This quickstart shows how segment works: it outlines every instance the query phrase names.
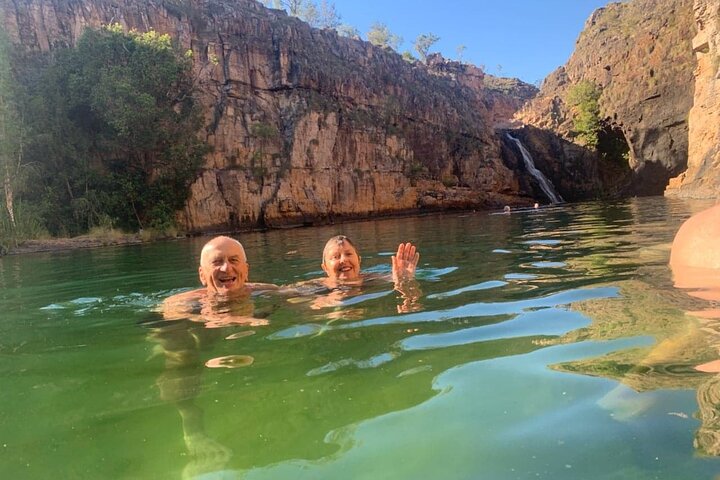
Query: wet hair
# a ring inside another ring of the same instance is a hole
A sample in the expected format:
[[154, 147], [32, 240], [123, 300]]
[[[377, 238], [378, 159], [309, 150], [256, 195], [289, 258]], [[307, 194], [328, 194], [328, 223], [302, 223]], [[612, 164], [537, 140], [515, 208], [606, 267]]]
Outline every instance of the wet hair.
[[357, 248], [350, 238], [344, 235], [338, 235], [331, 238], [327, 241], [323, 250], [322, 263], [326, 262], [324, 261], [328, 251], [331, 247], [345, 243], [349, 244], [357, 253]]

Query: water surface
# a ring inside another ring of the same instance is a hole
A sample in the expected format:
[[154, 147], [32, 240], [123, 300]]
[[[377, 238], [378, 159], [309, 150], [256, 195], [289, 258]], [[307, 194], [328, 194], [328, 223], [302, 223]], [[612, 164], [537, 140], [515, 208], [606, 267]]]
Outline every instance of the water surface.
[[0, 478], [405, 479], [609, 479], [714, 479], [720, 472], [720, 428], [714, 414], [720, 395], [717, 377], [694, 371], [693, 366], [719, 357], [714, 325], [685, 313], [709, 306], [673, 287], [668, 264], [670, 242], [683, 219], [707, 205], [654, 198], [607, 204], [593, 203], [498, 215], [478, 211], [239, 235], [249, 256], [251, 280], [288, 284], [321, 276], [320, 257], [325, 240], [338, 232], [350, 236], [359, 245], [364, 271], [389, 273], [389, 256], [400, 241], [411, 240], [420, 247], [419, 300], [409, 303], [385, 281], [370, 281], [361, 291], [333, 302], [317, 302], [317, 298], [262, 295], [252, 299], [252, 314], [268, 323], [210, 328], [196, 321], [164, 321], [157, 308], [165, 297], [197, 285], [198, 251], [207, 238], [121, 247], [0, 258], [0, 372], [3, 388], [0, 403]]

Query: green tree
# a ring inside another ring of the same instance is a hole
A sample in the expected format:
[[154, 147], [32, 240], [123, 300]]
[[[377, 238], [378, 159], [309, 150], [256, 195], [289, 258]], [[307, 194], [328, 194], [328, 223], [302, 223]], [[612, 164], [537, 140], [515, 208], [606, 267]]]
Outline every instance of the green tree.
[[380, 47], [386, 47], [397, 50], [402, 41], [402, 37], [394, 34], [390, 31], [386, 24], [379, 22], [374, 22], [371, 26], [367, 34], [368, 41], [373, 44]]
[[586, 80], [582, 80], [569, 89], [567, 100], [569, 105], [572, 107], [573, 128], [578, 138], [586, 145], [592, 148], [597, 148], [599, 137], [599, 133], [602, 128], [600, 116], [599, 99], [602, 92], [594, 83]]
[[423, 63], [426, 63], [429, 50], [440, 38], [432, 33], [419, 35], [414, 42], [414, 48]]
[[38, 135], [33, 138], [32, 152], [42, 162], [44, 187], [36, 200], [49, 206], [48, 227], [56, 234], [74, 234], [83, 232], [94, 225], [109, 222], [128, 229], [152, 227], [166, 228], [172, 225], [174, 212], [183, 206], [207, 147], [197, 136], [201, 124], [201, 117], [193, 99], [190, 58], [179, 55], [173, 47], [170, 37], [153, 31], [125, 33], [116, 25], [100, 30], [86, 30], [75, 48], [60, 51], [34, 92]]
[[346, 24], [340, 24], [336, 29], [338, 35], [359, 40], [362, 38], [358, 29], [350, 25]]
[[312, 25], [318, 28], [329, 29], [337, 29], [341, 24], [341, 17], [336, 8], [335, 4], [326, 0], [321, 0], [319, 4], [317, 4], [317, 17], [316, 24]]
[[15, 247], [22, 234], [18, 232], [19, 220], [16, 215], [16, 208], [17, 198], [22, 189], [27, 166], [24, 156], [24, 147], [26, 139], [26, 132], [22, 110], [22, 106], [18, 101], [20, 93], [12, 71], [12, 52], [10, 43], [3, 29], [0, 33], [0, 177], [2, 181], [3, 201], [5, 213], [1, 216], [8, 219], [0, 223], [4, 231], [0, 235], [0, 244], [10, 243]]
[[467, 47], [465, 45], [461, 44], [456, 47], [457, 61], [462, 62], [463, 62], [464, 54], [466, 50]]
[[402, 52], [402, 58], [406, 61], [410, 63], [416, 62], [418, 60], [417, 59], [410, 51], [406, 50]]
[[263, 3], [267, 6], [271, 6], [278, 9], [283, 9], [290, 15], [299, 18], [314, 27], [319, 28], [335, 29], [340, 25], [341, 17], [338, 13], [334, 3], [322, 0], [318, 4], [313, 0], [264, 0]]

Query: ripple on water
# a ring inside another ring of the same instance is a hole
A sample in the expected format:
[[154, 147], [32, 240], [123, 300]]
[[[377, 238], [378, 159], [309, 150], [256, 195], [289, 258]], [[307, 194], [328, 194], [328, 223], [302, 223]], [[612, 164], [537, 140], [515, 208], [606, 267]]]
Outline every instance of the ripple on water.
[[305, 374], [308, 376], [315, 376], [336, 371], [343, 367], [354, 366], [361, 369], [375, 368], [391, 361], [398, 356], [397, 354], [389, 353], [382, 353], [365, 360], [356, 360], [351, 358], [347, 358], [331, 362], [328, 363], [320, 367], [312, 369]]
[[492, 281], [488, 281], [454, 290], [452, 291], [428, 295], [427, 298], [432, 299], [438, 299], [445, 298], [461, 294], [466, 292], [473, 291], [477, 291], [490, 289], [497, 288], [504, 286], [508, 284], [507, 282], [495, 280], [490, 280]]
[[537, 275], [532, 274], [516, 273], [510, 273], [503, 276], [507, 280], [530, 280], [539, 278], [539, 276]]
[[522, 242], [523, 244], [532, 245], [557, 245], [562, 243], [562, 241], [560, 240], [546, 239], [541, 239], [537, 240], [531, 240]]
[[249, 366], [253, 364], [254, 358], [248, 355], [231, 355], [214, 358], [209, 360], [204, 364], [207, 368], [239, 368]]
[[277, 340], [297, 338], [313, 335], [316, 335], [329, 328], [328, 326], [318, 324], [309, 323], [305, 324], [295, 325], [279, 331], [265, 337], [270, 340]]
[[542, 261], [537, 262], [533, 262], [529, 264], [521, 265], [527, 268], [563, 268], [568, 265], [564, 262]]
[[248, 330], [246, 331], [238, 332], [225, 337], [226, 340], [231, 340], [238, 339], [250, 336], [255, 334], [256, 332], [253, 330]]

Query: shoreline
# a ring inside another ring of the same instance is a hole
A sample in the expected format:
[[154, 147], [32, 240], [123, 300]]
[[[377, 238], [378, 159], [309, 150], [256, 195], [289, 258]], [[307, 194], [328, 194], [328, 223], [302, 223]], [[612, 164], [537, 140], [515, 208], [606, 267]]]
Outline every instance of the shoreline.
[[152, 240], [145, 241], [141, 239], [139, 234], [128, 234], [121, 237], [112, 239], [85, 235], [69, 238], [54, 238], [26, 240], [16, 247], [11, 247], [7, 253], [2, 256], [11, 256], [37, 253], [54, 252], [115, 246], [134, 245], [156, 241]]
[[[165, 236], [143, 239], [140, 233], [125, 234], [114, 236], [94, 236], [87, 234], [76, 237], [54, 238], [25, 240], [17, 247], [10, 248], [4, 255], [0, 253], [0, 257], [75, 250], [106, 247], [136, 245], [155, 242], [213, 235], [231, 235], [241, 233], [274, 230], [309, 228], [337, 224], [352, 223], [365, 221], [404, 218], [409, 217], [420, 217], [452, 213], [485, 212], [489, 214], [504, 212], [488, 207], [479, 209], [459, 209], [439, 210], [420, 212], [401, 212], [391, 215], [382, 215], [375, 218], [345, 218], [327, 222], [320, 222], [309, 224], [296, 224], [278, 225], [262, 228], [249, 228], [234, 230], [216, 230], [204, 232], [195, 232], [182, 234], [175, 236]], [[514, 208], [518, 208], [517, 203]]]

